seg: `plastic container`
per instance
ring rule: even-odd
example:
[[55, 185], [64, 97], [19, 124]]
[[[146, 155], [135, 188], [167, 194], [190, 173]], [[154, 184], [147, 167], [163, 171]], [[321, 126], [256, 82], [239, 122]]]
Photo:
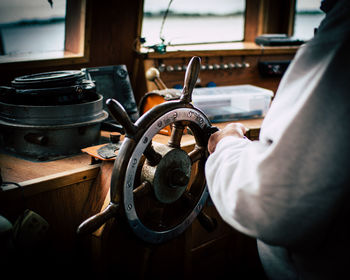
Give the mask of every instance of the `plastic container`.
[[220, 122], [244, 119], [260, 118], [264, 117], [269, 108], [273, 95], [273, 91], [263, 88], [251, 85], [236, 85], [234, 86], [226, 86], [199, 88], [194, 89], [192, 96], [193, 105], [203, 111], [213, 123]]

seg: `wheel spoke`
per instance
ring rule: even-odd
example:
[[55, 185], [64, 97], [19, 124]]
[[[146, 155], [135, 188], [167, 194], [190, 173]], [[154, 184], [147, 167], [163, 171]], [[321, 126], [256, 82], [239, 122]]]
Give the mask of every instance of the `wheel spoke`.
[[165, 213], [164, 208], [160, 208], [158, 211], [158, 216], [157, 214], [158, 218], [157, 216], [158, 220], [158, 228], [165, 228], [166, 226], [165, 227], [164, 213], [164, 211]]
[[172, 129], [170, 138], [168, 142], [168, 146], [174, 148], [180, 148], [181, 140], [185, 126], [181, 123], [178, 122], [173, 124], [173, 128]]
[[155, 166], [159, 163], [162, 158], [161, 154], [160, 154], [154, 150], [154, 148], [151, 142], [147, 147], [144, 152], [144, 154], [148, 161], [149, 165], [154, 166]]
[[147, 181], [145, 181], [140, 184], [142, 185], [140, 185], [133, 190], [134, 197], [136, 198], [140, 198], [145, 196], [149, 194], [151, 190], [151, 184]]
[[186, 191], [183, 195], [184, 200], [183, 198], [184, 203], [185, 201], [186, 206], [191, 207], [192, 207], [192, 206], [194, 203], [195, 202], [195, 198], [191, 195], [191, 193], [187, 191], [187, 193]]
[[151, 207], [144, 210], [144, 224], [150, 226], [150, 227], [158, 230], [162, 228], [165, 228], [164, 213], [164, 208]]
[[205, 153], [206, 149], [203, 147], [196, 146], [188, 155], [190, 158], [192, 164], [199, 160], [203, 158]]

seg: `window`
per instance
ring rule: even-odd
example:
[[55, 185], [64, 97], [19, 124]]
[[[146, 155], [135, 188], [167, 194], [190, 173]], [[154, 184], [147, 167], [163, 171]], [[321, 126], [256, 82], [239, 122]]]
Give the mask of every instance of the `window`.
[[84, 62], [88, 61], [89, 52], [89, 48], [87, 43], [88, 37], [85, 31], [88, 24], [86, 12], [86, 0], [0, 0], [0, 64], [16, 63], [38, 61], [46, 61], [50, 60], [50, 64], [61, 65]]
[[314, 34], [314, 29], [317, 28], [325, 16], [325, 15], [320, 9], [320, 0], [297, 0], [296, 6], [294, 26], [294, 36], [300, 39], [307, 40], [312, 38]]
[[244, 37], [244, 26], [245, 0], [217, 0], [215, 1], [209, 0], [144, 0], [144, 12], [141, 37], [145, 39], [144, 46], [151, 46], [159, 44], [172, 45], [179, 45], [207, 43], [224, 42], [241, 41]]
[[46, 0], [2, 0], [0, 3], [0, 41], [2, 46], [0, 55], [12, 55], [36, 53], [59, 51], [64, 51], [65, 29], [66, 0], [54, 0], [50, 3]]

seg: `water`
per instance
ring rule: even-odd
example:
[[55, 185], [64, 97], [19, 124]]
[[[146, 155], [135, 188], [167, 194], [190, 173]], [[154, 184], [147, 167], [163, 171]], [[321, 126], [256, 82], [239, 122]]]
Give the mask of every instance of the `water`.
[[65, 26], [64, 22], [57, 22], [59, 23], [54, 23], [42, 25], [31, 25], [9, 26], [2, 27], [0, 30], [3, 41], [3, 46], [5, 54], [28, 53], [42, 52], [59, 51], [63, 51], [64, 49]]
[[[227, 41], [238, 41], [243, 39], [244, 20], [243, 16], [230, 16], [226, 17], [168, 17], [163, 29], [162, 36], [165, 40], [165, 42], [170, 42], [171, 44], [208, 42]], [[143, 21], [142, 37], [146, 38], [146, 45], [150, 45], [160, 43], [159, 35], [162, 19], [163, 18], [148, 18]]]
[[[219, 17], [168, 17], [163, 29], [162, 35], [166, 42], [173, 44], [224, 41], [238, 41], [243, 39], [244, 29], [244, 20], [242, 15]], [[0, 33], [2, 37], [5, 54], [28, 53], [55, 51], [64, 51], [64, 35], [65, 25], [63, 21], [42, 25], [38, 24], [34, 25], [3, 25], [0, 29]], [[314, 28], [317, 26], [324, 16], [323, 14], [303, 14], [296, 17], [295, 36], [301, 39], [309, 39], [313, 36]], [[143, 23], [142, 37], [146, 37], [146, 45], [150, 45], [160, 43], [159, 35], [162, 21], [162, 17], [146, 18]]]

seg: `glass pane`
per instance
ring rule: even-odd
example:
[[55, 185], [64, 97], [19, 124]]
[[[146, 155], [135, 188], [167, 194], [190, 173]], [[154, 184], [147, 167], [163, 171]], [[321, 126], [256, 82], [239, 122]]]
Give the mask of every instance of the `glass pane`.
[[320, 0], [297, 0], [296, 9], [294, 29], [294, 36], [300, 39], [307, 40], [311, 39], [314, 34], [314, 29], [317, 28], [325, 16], [325, 15], [320, 9]]
[[[182, 44], [201, 43], [231, 41], [239, 41], [243, 40], [244, 32], [244, 22], [245, 0], [173, 0], [144, 0], [144, 14], [142, 28], [142, 36], [146, 41], [145, 45], [148, 46], [161, 43], [163, 38], [165, 44]], [[170, 4], [169, 11], [163, 26], [162, 25], [164, 14]]]
[[64, 51], [66, 0], [55, 0], [51, 1], [43, 0], [0, 0], [0, 54], [11, 55], [29, 53], [56, 51]]

